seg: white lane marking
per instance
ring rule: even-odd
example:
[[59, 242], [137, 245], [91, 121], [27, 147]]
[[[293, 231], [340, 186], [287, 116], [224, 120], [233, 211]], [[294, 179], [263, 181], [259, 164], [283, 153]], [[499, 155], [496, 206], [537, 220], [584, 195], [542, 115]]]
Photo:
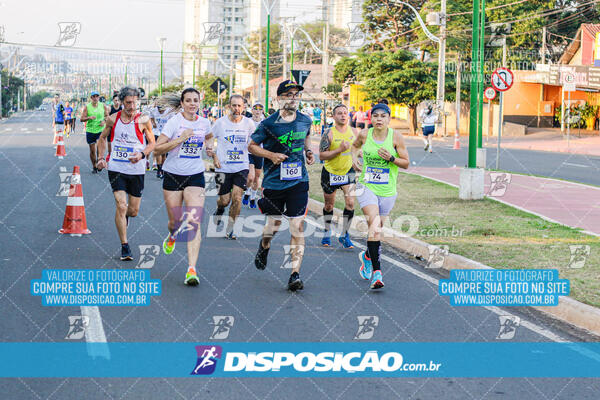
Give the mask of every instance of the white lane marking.
[[85, 331], [86, 342], [90, 343], [94, 343], [94, 345], [88, 347], [88, 354], [93, 357], [102, 357], [110, 360], [110, 354], [102, 322], [98, 306], [81, 306], [81, 315], [89, 317], [89, 324]]
[[565, 165], [573, 166], [578, 167], [587, 168], [590, 166], [588, 165], [583, 165], [574, 163], [564, 162], [562, 163]]
[[9, 128], [5, 128], [5, 131], [9, 131], [12, 129]]
[[59, 171], [62, 172], [66, 172], [66, 167], [62, 166], [60, 168], [59, 166]]
[[29, 129], [25, 127], [20, 129], [22, 130], [20, 131], [26, 131]]
[[[404, 263], [402, 263], [385, 255], [381, 255], [382, 259], [418, 277], [438, 286], [439, 286], [439, 280], [428, 275]], [[532, 331], [553, 341], [558, 342], [568, 342], [566, 339], [534, 323], [528, 321], [521, 317], [521, 325]], [[500, 308], [492, 306], [484, 306], [484, 308], [498, 315], [505, 315], [510, 312], [501, 310]], [[314, 226], [324, 229], [324, 225], [315, 222], [307, 219], [306, 222]], [[366, 250], [366, 246], [354, 242], [354, 246], [359, 248], [362, 250]]]
[[43, 128], [36, 128], [37, 131], [43, 131]]

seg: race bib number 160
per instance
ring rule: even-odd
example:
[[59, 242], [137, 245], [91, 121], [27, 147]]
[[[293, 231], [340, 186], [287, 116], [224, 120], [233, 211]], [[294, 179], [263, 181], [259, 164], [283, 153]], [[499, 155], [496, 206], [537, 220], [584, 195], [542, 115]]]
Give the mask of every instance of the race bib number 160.
[[281, 162], [280, 176], [281, 180], [294, 180], [302, 178], [302, 162]]

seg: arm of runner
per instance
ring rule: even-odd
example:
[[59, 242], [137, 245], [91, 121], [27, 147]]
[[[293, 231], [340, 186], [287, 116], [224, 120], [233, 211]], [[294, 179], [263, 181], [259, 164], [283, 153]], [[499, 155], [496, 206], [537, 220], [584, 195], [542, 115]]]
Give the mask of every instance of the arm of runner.
[[308, 165], [312, 165], [315, 161], [315, 157], [313, 152], [310, 148], [311, 142], [310, 136], [308, 133], [305, 138], [305, 142], [304, 145], [305, 149], [306, 161]]
[[252, 154], [259, 157], [267, 158], [273, 162], [273, 164], [277, 165], [289, 157], [285, 154], [279, 153], [275, 153], [267, 150], [263, 148], [258, 144], [251, 140], [248, 146], [248, 151]]
[[107, 138], [110, 134], [112, 127], [115, 122], [115, 117], [114, 116], [107, 118], [106, 123], [102, 132], [101, 133], [97, 142], [97, 150], [98, 158], [96, 166], [99, 170], [101, 170], [107, 167], [106, 157], [105, 157], [104, 153], [107, 143]]
[[81, 122], [85, 122], [89, 120], [94, 120], [95, 118], [95, 116], [88, 116], [87, 107], [88, 106], [84, 106], [83, 109], [81, 118]]
[[329, 127], [321, 137], [319, 148], [319, 157], [321, 161], [330, 160], [342, 153], [350, 148], [350, 143], [343, 141], [337, 149], [333, 150], [329, 150], [331, 144], [332, 136], [331, 131]]
[[351, 148], [351, 151], [353, 168], [358, 172], [362, 171], [362, 163], [359, 159], [359, 154], [364, 143], [366, 138], [366, 133], [367, 131], [363, 129], [363, 130], [359, 132]]
[[[159, 142], [160, 144], [156, 146], [154, 150], [156, 155], [160, 155], [165, 154], [184, 143], [189, 137], [193, 136], [193, 129], [187, 129], [182, 132], [181, 136], [175, 139], [171, 139], [174, 133], [171, 129], [176, 129], [178, 128], [176, 124], [171, 124], [167, 123], [167, 124], [163, 130], [164, 131], [159, 138]], [[160, 139], [165, 136], [167, 140], [166, 142], [162, 142]]]
[[215, 151], [214, 150], [214, 138], [215, 140], [214, 134], [211, 132], [206, 135], [205, 139], [206, 145], [206, 154], [213, 159], [213, 163], [216, 169], [217, 168], [221, 168], [221, 164], [219, 159]]
[[397, 132], [394, 136], [394, 146], [399, 156], [394, 160], [394, 164], [403, 169], [408, 169], [410, 164], [409, 155], [404, 142], [403, 137], [401, 133]]
[[145, 158], [147, 158], [154, 149], [155, 147], [155, 140], [154, 135], [152, 131], [152, 125], [147, 115], [143, 115], [138, 122], [140, 126], [146, 137], [147, 144], [145, 148], [141, 152], [137, 152], [133, 153], [129, 159], [134, 164]]

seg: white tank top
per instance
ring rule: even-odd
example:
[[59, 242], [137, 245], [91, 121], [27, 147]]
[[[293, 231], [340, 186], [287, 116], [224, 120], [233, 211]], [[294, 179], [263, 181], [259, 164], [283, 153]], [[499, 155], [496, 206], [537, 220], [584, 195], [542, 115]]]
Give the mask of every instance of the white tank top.
[[138, 122], [141, 113], [136, 114], [133, 120], [125, 125], [121, 119], [121, 110], [116, 114], [116, 121], [111, 131], [112, 150], [110, 156], [107, 170], [132, 175], [145, 175], [146, 163], [143, 159], [134, 164], [128, 160], [133, 153], [142, 151], [146, 146], [146, 139], [144, 133], [140, 130]]

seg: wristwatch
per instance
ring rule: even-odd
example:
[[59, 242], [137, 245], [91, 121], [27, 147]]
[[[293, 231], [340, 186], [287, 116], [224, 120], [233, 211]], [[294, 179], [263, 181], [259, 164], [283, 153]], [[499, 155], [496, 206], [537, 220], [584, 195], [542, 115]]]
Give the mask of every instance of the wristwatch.
[[142, 151], [141, 153], [142, 155], [142, 159], [145, 159], [146, 157], [145, 153]]
[[393, 163], [395, 161], [395, 157], [393, 156], [392, 155], [388, 161]]
[[309, 149], [306, 149], [305, 152], [307, 155], [310, 151], [310, 153], [313, 153], [313, 151]]

